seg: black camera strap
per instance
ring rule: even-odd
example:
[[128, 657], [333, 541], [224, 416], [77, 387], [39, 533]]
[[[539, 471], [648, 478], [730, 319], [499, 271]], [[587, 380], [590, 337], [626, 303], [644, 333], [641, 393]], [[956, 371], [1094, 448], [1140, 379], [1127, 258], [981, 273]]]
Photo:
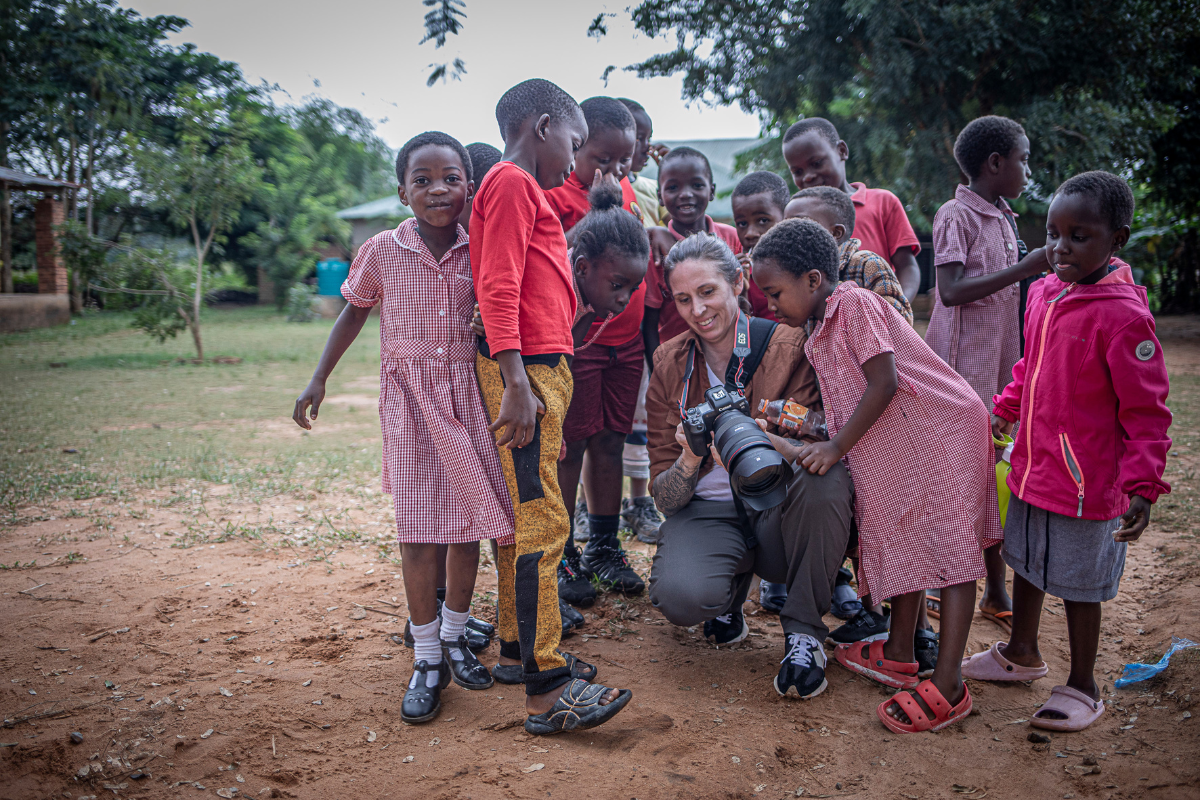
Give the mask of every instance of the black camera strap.
[[[744, 394], [745, 385], [749, 383], [761, 362], [778, 323], [764, 318], [751, 318], [739, 310], [735, 333], [735, 346], [725, 373], [725, 386], [735, 390], [740, 394]], [[691, 378], [695, 368], [696, 340], [692, 339], [690, 343], [683, 378], [683, 385], [679, 403], [680, 420], [686, 416], [686, 407]]]
[[[735, 346], [725, 374], [725, 388], [732, 388], [743, 395], [745, 386], [750, 381], [760, 364], [778, 323], [764, 318], [751, 318], [739, 311], [735, 335]], [[739, 524], [748, 550], [757, 549], [758, 541], [744, 504], [731, 485], [731, 492], [738, 517]], [[688, 391], [695, 364], [696, 343], [694, 338], [690, 343], [683, 379], [683, 387], [679, 405], [681, 420], [685, 417]]]

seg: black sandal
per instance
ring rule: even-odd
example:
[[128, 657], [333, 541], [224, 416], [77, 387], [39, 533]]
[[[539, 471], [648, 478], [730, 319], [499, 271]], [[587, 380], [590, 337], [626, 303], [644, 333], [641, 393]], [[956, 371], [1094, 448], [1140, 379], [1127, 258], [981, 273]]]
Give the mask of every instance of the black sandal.
[[[511, 685], [516, 685], [524, 683], [523, 664], [507, 665], [497, 663], [490, 671], [496, 682]], [[598, 671], [595, 666], [582, 661], [572, 654], [558, 651], [561, 656], [565, 659], [570, 670], [572, 679], [578, 679], [590, 682], [595, 679]]]
[[621, 690], [615, 700], [603, 705], [599, 702], [612, 688], [576, 679], [567, 685], [551, 709], [543, 714], [527, 716], [524, 725], [526, 732], [535, 735], [548, 735], [567, 731], [589, 729], [602, 724], [612, 718], [628, 703], [632, 696], [631, 690]]
[[[469, 649], [466, 634], [459, 636], [457, 642], [442, 640], [441, 645], [444, 662], [450, 665], [451, 677], [455, 683], [469, 690], [485, 690], [491, 688], [494, 683], [492, 676], [488, 670]], [[462, 656], [460, 660], [455, 660], [450, 656], [453, 649], [458, 649]]]
[[[414, 666], [415, 686], [410, 678], [410, 687], [406, 692], [402, 703], [401, 716], [402, 721], [409, 724], [418, 724], [430, 721], [436, 717], [440, 711], [440, 692], [451, 682], [451, 670], [445, 658], [438, 665], [430, 665], [424, 660], [418, 661]], [[438, 682], [433, 687], [427, 686], [427, 673], [432, 669], [438, 670]]]

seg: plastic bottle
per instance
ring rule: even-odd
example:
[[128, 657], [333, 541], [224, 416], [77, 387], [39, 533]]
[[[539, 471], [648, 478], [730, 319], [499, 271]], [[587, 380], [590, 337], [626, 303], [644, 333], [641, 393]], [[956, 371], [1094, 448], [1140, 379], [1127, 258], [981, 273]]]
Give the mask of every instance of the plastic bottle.
[[823, 412], [818, 409], [810, 409], [790, 399], [769, 401], [764, 399], [759, 402], [759, 412], [764, 414], [768, 421], [798, 435], [811, 435], [820, 438], [828, 438]]

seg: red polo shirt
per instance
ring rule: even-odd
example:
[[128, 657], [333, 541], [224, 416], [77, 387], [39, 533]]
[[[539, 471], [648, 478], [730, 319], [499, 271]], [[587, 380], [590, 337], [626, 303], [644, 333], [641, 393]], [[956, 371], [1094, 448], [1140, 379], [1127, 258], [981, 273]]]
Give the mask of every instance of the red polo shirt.
[[918, 240], [898, 197], [888, 190], [867, 188], [862, 182], [850, 183], [851, 188], [857, 190], [850, 196], [855, 207], [856, 219], [853, 237], [860, 240], [862, 250], [867, 250], [880, 255], [891, 264], [894, 253], [904, 246], [910, 247], [914, 255], [920, 252]]
[[[573, 171], [564, 185], [546, 192], [548, 201], [560, 219], [564, 233], [575, 226], [590, 210], [588, 194], [590, 188], [584, 185]], [[593, 342], [597, 345], [616, 346], [625, 344], [640, 335], [644, 311], [647, 280], [643, 280], [642, 284], [634, 291], [625, 310], [615, 318]], [[621, 178], [622, 205], [641, 222], [643, 217], [632, 188], [627, 178]], [[604, 321], [598, 318], [592, 325], [583, 341], [591, 341]]]
[[563, 228], [545, 193], [530, 174], [511, 162], [501, 161], [487, 174], [473, 201], [469, 247], [475, 293], [487, 333], [488, 346], [492, 354], [518, 348], [523, 355], [573, 353], [572, 325], [576, 302]]

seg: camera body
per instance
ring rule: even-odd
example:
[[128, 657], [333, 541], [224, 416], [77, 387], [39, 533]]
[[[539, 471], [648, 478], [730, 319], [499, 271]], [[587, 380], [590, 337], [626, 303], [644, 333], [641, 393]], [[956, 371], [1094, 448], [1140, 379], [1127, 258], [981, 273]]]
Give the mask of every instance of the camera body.
[[689, 447], [696, 456], [708, 455], [710, 445], [715, 448], [730, 477], [730, 485], [734, 495], [753, 510], [762, 512], [780, 504], [786, 496], [788, 485], [793, 476], [792, 467], [775, 449], [770, 440], [749, 415], [751, 408], [748, 400], [741, 392], [733, 393], [723, 386], [714, 386], [705, 391], [705, 401], [684, 412], [683, 427]]
[[731, 410], [749, 416], [751, 406], [744, 395], [730, 393], [724, 386], [715, 386], [705, 391], [705, 400], [693, 408], [686, 410], [683, 422], [684, 430], [691, 450], [697, 456], [707, 456], [712, 440], [712, 435], [717, 419], [721, 414]]

